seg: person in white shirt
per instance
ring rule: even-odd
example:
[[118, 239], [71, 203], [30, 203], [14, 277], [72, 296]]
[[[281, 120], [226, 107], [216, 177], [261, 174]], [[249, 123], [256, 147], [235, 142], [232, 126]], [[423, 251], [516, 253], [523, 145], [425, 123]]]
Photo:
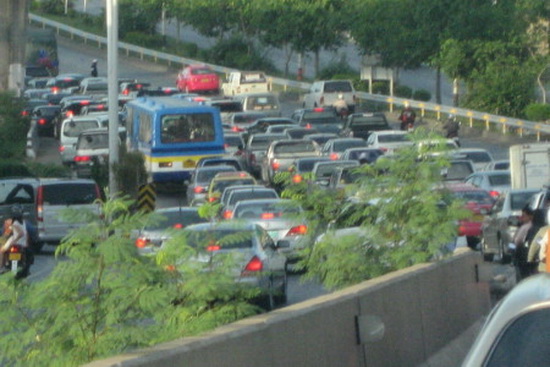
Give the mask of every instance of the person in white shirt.
[[23, 268], [17, 275], [18, 278], [27, 276], [28, 275], [33, 256], [28, 246], [28, 234], [23, 216], [23, 212], [21, 206], [15, 206], [12, 209], [11, 225], [8, 227], [11, 233], [5, 244], [0, 249], [0, 253], [4, 259], [4, 254], [8, 253], [13, 246], [17, 245], [22, 248], [25, 259], [22, 264]]

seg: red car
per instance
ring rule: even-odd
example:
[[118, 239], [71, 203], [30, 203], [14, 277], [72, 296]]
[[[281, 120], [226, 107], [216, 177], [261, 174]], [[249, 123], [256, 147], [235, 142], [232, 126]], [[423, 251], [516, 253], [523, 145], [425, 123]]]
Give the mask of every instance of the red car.
[[455, 198], [464, 201], [465, 208], [471, 211], [473, 214], [470, 218], [459, 221], [459, 236], [466, 236], [467, 241], [469, 246], [475, 248], [479, 242], [481, 237], [481, 232], [484, 216], [483, 212], [488, 211], [494, 206], [494, 200], [491, 196], [488, 191], [476, 187], [468, 184], [458, 183], [460, 184], [450, 184], [446, 186], [451, 192]]
[[186, 93], [206, 93], [210, 92], [215, 94], [219, 94], [220, 82], [220, 78], [211, 68], [205, 65], [189, 65], [182, 70], [178, 75], [176, 84], [178, 89]]

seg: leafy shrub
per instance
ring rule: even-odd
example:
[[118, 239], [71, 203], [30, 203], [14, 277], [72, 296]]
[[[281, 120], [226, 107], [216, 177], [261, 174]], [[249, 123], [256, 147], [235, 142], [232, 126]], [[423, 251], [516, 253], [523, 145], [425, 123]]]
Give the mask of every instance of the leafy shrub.
[[125, 37], [127, 33], [134, 32], [141, 32], [148, 35], [154, 35], [156, 32], [156, 26], [161, 17], [162, 7], [161, 2], [141, 2], [138, 6], [134, 0], [123, 0], [119, 2], [119, 33], [121, 38]]
[[156, 48], [165, 44], [164, 36], [158, 35], [154, 35], [141, 33], [136, 31], [125, 33], [124, 37], [124, 41], [133, 44], [147, 48]]
[[428, 91], [424, 89], [417, 89], [419, 90], [415, 90], [412, 96], [412, 97], [414, 100], [425, 101], [430, 101], [431, 99], [431, 93]]
[[119, 191], [123, 194], [133, 198], [137, 198], [138, 188], [147, 182], [147, 173], [145, 169], [145, 161], [142, 153], [138, 152], [126, 152], [125, 148], [121, 146], [120, 153], [120, 158], [118, 163], [114, 165], [113, 169], [118, 186]]
[[262, 70], [270, 73], [276, 69], [271, 62], [264, 57], [260, 55], [253, 45], [237, 35], [230, 38], [218, 41], [207, 53], [206, 59], [210, 60], [211, 63], [239, 69], [258, 70]]
[[71, 177], [71, 171], [69, 167], [56, 164], [47, 164], [36, 162], [29, 162], [28, 167], [34, 176], [41, 177]]
[[376, 94], [389, 95], [389, 82], [385, 81], [377, 81], [373, 83], [373, 93]]
[[13, 161], [7, 160], [9, 161], [2, 160], [0, 163], [0, 177], [30, 177], [34, 176], [30, 169], [25, 164], [18, 161]]
[[395, 87], [394, 91], [394, 95], [398, 97], [405, 98], [411, 98], [413, 93], [412, 88], [409, 87], [404, 85], [399, 85]]
[[550, 104], [533, 103], [528, 105], [525, 110], [525, 114], [527, 119], [533, 121], [543, 121], [550, 120]]
[[[48, 14], [61, 15], [65, 13], [65, 1], [63, 0], [44, 0], [39, 2], [38, 3], [38, 8], [39, 10]], [[68, 1], [68, 10], [72, 10], [73, 6], [72, 2]]]
[[357, 78], [353, 80], [353, 84], [356, 91], [370, 92], [369, 91], [369, 87], [368, 80], [361, 80], [358, 78]]
[[24, 106], [23, 100], [14, 97], [12, 93], [8, 92], [0, 93], [0, 156], [4, 159], [19, 159], [24, 157], [26, 142], [26, 138], [30, 125], [30, 120], [21, 116], [21, 112]]
[[339, 62], [335, 62], [327, 65], [327, 66], [320, 70], [317, 79], [323, 80], [334, 79], [352, 79], [357, 77], [357, 72], [349, 65], [345, 59], [341, 59]]

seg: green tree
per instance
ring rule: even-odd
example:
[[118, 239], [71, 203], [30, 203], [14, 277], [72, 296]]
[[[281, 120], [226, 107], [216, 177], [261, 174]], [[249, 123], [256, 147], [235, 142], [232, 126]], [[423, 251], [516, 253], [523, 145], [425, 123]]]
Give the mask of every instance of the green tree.
[[30, 127], [30, 122], [28, 118], [23, 118], [21, 115], [24, 105], [22, 100], [17, 98], [10, 92], [0, 93], [0, 156], [4, 159], [15, 159], [19, 160], [24, 157], [26, 141], [26, 137]]
[[[320, 279], [327, 288], [340, 288], [399, 269], [439, 258], [445, 254], [445, 244], [453, 240], [457, 230], [456, 221], [469, 215], [441, 186], [441, 169], [447, 166], [448, 162], [444, 155], [419, 161], [419, 156], [427, 156], [431, 149], [442, 149], [442, 143], [420, 152], [416, 147], [399, 151], [393, 157], [381, 158], [373, 165], [364, 165], [358, 168], [356, 173], [362, 177], [356, 184], [347, 188], [347, 195], [309, 187], [309, 191], [303, 188], [289, 187], [284, 195], [297, 198], [308, 212], [308, 218], [315, 218], [312, 245], [305, 249], [303, 266], [307, 269], [306, 278]], [[439, 139], [433, 135], [417, 130], [415, 139]], [[332, 229], [354, 227], [358, 229], [338, 234], [337, 240]], [[329, 223], [333, 223], [320, 240], [315, 238]]]

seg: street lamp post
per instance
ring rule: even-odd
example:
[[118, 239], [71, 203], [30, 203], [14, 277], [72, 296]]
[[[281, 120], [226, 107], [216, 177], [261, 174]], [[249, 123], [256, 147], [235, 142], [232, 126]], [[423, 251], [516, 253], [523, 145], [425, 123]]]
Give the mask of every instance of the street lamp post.
[[109, 133], [109, 194], [112, 199], [117, 194], [118, 188], [113, 169], [114, 164], [118, 163], [119, 149], [118, 116], [118, 72], [117, 68], [118, 60], [118, 0], [107, 0], [106, 7], [107, 41], [107, 58], [108, 80], [108, 97]]

